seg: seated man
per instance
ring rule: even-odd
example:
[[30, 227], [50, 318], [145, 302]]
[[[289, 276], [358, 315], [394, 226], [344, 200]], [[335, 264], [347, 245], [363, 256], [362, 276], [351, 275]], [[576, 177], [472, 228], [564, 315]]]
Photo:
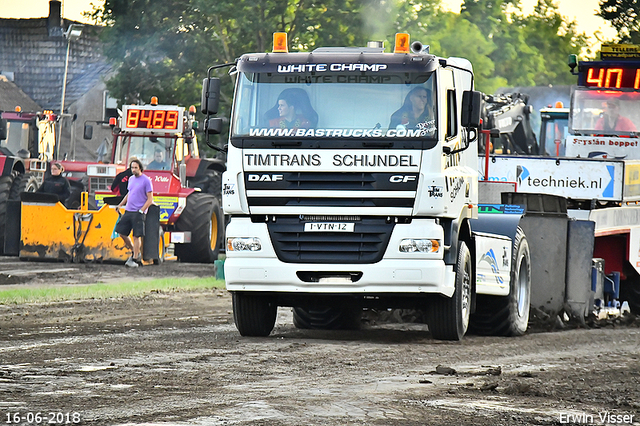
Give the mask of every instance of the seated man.
[[303, 115], [303, 108], [300, 102], [292, 92], [285, 90], [278, 96], [277, 105], [278, 117], [269, 120], [269, 126], [273, 128], [292, 129], [298, 129], [302, 128], [307, 129], [314, 127], [309, 119]]
[[637, 130], [633, 122], [628, 118], [620, 114], [620, 105], [618, 99], [610, 99], [606, 101], [602, 115], [596, 123], [595, 130], [616, 131], [636, 132]]
[[154, 160], [149, 163], [146, 168], [149, 170], [168, 170], [169, 166], [164, 160], [164, 151], [160, 149], [156, 149], [154, 152]]

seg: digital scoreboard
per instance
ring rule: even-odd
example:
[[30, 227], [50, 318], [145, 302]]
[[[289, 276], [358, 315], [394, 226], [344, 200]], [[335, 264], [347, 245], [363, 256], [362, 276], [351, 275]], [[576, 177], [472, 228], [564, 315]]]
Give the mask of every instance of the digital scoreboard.
[[182, 133], [183, 129], [183, 124], [184, 108], [175, 106], [124, 106], [123, 109], [123, 130], [130, 131], [138, 131], [146, 133], [152, 131], [156, 131], [162, 133]]
[[592, 63], [585, 63], [580, 71], [582, 75], [581, 84], [582, 86], [595, 88], [628, 89], [640, 90], [640, 66], [637, 62], [633, 64], [608, 64], [601, 62], [594, 62]]

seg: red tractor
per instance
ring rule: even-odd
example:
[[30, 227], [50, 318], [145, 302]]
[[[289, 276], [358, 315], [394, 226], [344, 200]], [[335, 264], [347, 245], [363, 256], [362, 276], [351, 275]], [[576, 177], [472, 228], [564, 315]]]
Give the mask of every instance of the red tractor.
[[4, 242], [7, 205], [8, 201], [19, 200], [20, 192], [33, 192], [37, 190], [45, 172], [47, 161], [52, 159], [56, 143], [55, 130], [56, 117], [51, 111], [37, 112], [23, 112], [18, 105], [14, 111], [0, 111], [0, 254], [5, 252]]
[[[223, 238], [224, 217], [221, 208], [221, 176], [226, 167], [222, 160], [201, 158], [194, 130], [195, 116], [195, 106], [185, 113], [185, 108], [172, 105], [158, 105], [155, 97], [150, 105], [141, 106], [124, 106], [120, 118], [111, 122], [114, 137], [111, 149], [111, 160], [109, 164], [86, 164], [87, 190], [95, 199], [96, 207], [100, 208], [104, 204], [117, 204], [123, 196], [110, 189], [116, 175], [126, 170], [132, 156], [137, 158], [145, 165], [144, 173], [152, 179], [154, 191], [154, 203], [160, 207], [161, 239], [164, 243], [163, 254], [171, 245], [179, 261], [206, 263], [214, 262], [218, 257]], [[64, 163], [67, 170], [76, 173], [82, 172], [82, 164]], [[85, 129], [85, 138], [90, 137], [92, 132], [89, 126]]]

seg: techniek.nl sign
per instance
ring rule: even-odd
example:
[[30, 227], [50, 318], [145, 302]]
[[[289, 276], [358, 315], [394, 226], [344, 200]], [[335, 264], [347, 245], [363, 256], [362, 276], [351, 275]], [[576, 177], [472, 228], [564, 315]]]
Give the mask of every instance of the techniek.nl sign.
[[[622, 199], [623, 177], [623, 163], [618, 161], [582, 160], [544, 158], [493, 157], [489, 164], [489, 181], [517, 182], [517, 192], [532, 193], [542, 193], [568, 197], [574, 199], [590, 200], [595, 199], [609, 201], [618, 201]], [[479, 161], [479, 170], [483, 173], [485, 163], [483, 156]]]

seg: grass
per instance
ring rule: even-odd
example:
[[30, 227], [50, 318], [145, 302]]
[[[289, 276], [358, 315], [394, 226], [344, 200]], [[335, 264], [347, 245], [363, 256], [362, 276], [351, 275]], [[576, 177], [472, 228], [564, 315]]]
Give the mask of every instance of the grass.
[[71, 300], [102, 299], [132, 296], [140, 296], [156, 291], [190, 290], [220, 288], [224, 288], [224, 281], [210, 277], [205, 278], [186, 278], [182, 279], [170, 278], [143, 280], [135, 282], [111, 283], [107, 284], [103, 283], [86, 285], [76, 285], [49, 287], [27, 287], [15, 289], [0, 290], [0, 305], [49, 302]]

